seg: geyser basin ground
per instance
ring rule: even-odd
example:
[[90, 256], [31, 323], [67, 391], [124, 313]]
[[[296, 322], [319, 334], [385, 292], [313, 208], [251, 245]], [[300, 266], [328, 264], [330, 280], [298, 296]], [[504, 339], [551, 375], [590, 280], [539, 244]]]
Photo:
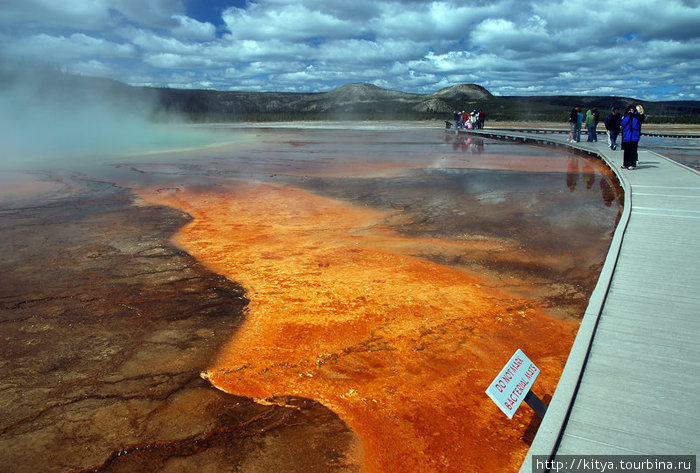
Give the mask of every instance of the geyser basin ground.
[[[596, 161], [550, 149], [479, 140], [459, 141], [439, 130], [315, 129], [236, 128], [237, 143], [196, 152], [132, 158], [116, 166], [90, 169], [91, 179], [60, 179], [55, 171], [47, 174], [54, 186], [32, 208], [14, 206], [11, 195], [3, 202], [3, 275], [2, 282], [3, 387], [2, 464], [31, 464], [26, 470], [174, 471], [213, 468], [217, 471], [277, 471], [274, 463], [284, 461], [285, 471], [434, 471], [515, 470], [528, 448], [522, 438], [533, 416], [525, 407], [509, 422], [488, 399], [483, 390], [516, 348], [521, 348], [543, 370], [535, 388], [540, 395], [552, 394], [602, 261], [620, 208], [620, 192], [609, 172]], [[226, 396], [198, 378], [200, 371], [217, 387], [238, 397]], [[266, 400], [270, 407], [252, 403], [248, 399]], [[134, 202], [120, 189], [133, 189]]]

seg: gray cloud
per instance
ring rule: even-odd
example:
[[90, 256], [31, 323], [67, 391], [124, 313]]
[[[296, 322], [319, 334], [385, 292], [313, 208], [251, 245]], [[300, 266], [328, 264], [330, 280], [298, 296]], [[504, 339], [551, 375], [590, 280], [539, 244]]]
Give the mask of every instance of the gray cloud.
[[6, 0], [0, 4], [0, 50], [13, 58], [37, 58], [76, 73], [99, 75], [141, 85], [238, 90], [325, 91], [351, 81], [365, 81], [389, 88], [426, 93], [461, 82], [476, 82], [498, 95], [566, 94], [613, 94], [649, 99], [698, 99], [700, 6], [696, 0], [635, 0], [629, 8], [618, 8], [602, 0], [590, 0], [583, 5], [579, 0], [451, 0], [428, 2], [421, 0], [253, 0], [222, 10], [218, 28], [214, 24], [188, 17], [182, 0], [102, 0], [88, 3], [81, 0]]

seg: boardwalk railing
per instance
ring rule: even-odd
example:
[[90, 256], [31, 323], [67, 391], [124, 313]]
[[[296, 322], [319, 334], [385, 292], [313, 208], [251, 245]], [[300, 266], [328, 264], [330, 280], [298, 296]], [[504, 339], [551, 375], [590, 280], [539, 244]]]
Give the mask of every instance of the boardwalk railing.
[[[500, 127], [496, 129], [502, 133], [504, 132], [512, 135], [523, 134], [568, 134], [570, 130], [559, 128], [502, 128]], [[651, 132], [643, 131], [641, 136], [676, 138], [700, 139], [700, 133], [679, 132], [667, 131], [664, 132], [658, 131]], [[458, 132], [463, 133], [487, 134], [492, 130], [478, 129], [459, 129]], [[606, 131], [598, 127], [597, 134], [604, 134]], [[587, 130], [583, 127], [580, 134], [587, 135]], [[446, 131], [454, 131], [454, 128]]]

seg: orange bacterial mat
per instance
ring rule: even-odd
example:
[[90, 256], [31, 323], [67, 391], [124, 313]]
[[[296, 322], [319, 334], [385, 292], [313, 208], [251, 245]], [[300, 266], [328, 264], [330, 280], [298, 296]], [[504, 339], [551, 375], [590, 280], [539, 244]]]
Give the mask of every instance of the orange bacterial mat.
[[[534, 414], [524, 405], [511, 421], [506, 418], [483, 391], [518, 347], [543, 371], [533, 390], [541, 396], [553, 393], [579, 323], [555, 318], [540, 311], [533, 302], [506, 295], [476, 275], [413, 257], [424, 244], [440, 245], [433, 240], [399, 235], [382, 223], [393, 213], [324, 198], [290, 186], [232, 180], [214, 190], [175, 189], [139, 191], [146, 204], [175, 206], [194, 218], [175, 238], [179, 245], [215, 271], [246, 287], [250, 301], [246, 322], [204, 375], [218, 389], [268, 402], [284, 402], [284, 395], [311, 398], [333, 410], [359, 435], [364, 451], [365, 472], [434, 472], [517, 471], [529, 447], [521, 438]], [[445, 245], [470, 244], [466, 242], [446, 241]]]

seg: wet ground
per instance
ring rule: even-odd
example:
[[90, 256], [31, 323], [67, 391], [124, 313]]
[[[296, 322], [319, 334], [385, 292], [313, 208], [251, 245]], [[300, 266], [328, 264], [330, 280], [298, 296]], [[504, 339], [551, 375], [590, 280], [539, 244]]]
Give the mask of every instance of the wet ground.
[[0, 329], [2, 357], [0, 364], [0, 470], [29, 471], [427, 471], [516, 470], [526, 451], [534, 415], [525, 407], [509, 422], [484, 394], [485, 387], [518, 347], [543, 369], [536, 389], [541, 396], [552, 393], [604, 258], [621, 206], [621, 193], [609, 171], [594, 160], [549, 149], [484, 140], [458, 141], [439, 130], [220, 128], [219, 134], [234, 143], [195, 151], [120, 159], [77, 172], [22, 173], [4, 181], [0, 207]]

